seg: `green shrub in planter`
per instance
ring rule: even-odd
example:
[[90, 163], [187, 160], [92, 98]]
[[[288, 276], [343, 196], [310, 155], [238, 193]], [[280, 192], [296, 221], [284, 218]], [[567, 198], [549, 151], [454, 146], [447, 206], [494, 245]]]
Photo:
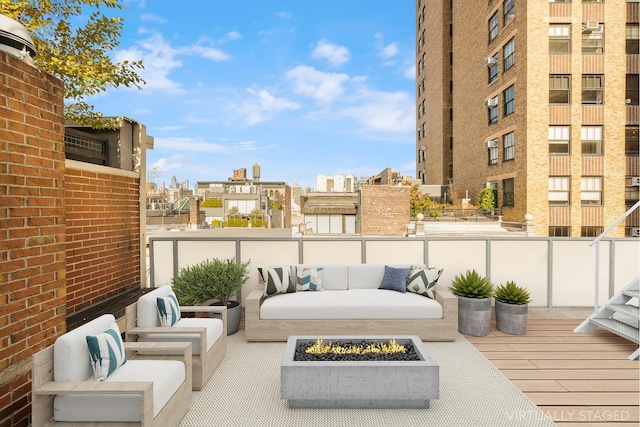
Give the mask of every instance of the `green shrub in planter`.
[[531, 302], [530, 295], [526, 289], [520, 286], [516, 285], [516, 283], [512, 281], [508, 281], [505, 285], [500, 285], [495, 288], [494, 297], [497, 301], [510, 304], [527, 304]]
[[458, 298], [458, 331], [463, 334], [474, 336], [484, 336], [488, 335], [490, 329], [491, 313], [491, 300], [490, 298], [493, 294], [493, 286], [490, 280], [480, 275], [474, 270], [467, 270], [466, 273], [457, 275], [449, 288]]
[[455, 276], [449, 289], [456, 295], [469, 298], [490, 298], [493, 294], [493, 285], [490, 280], [480, 275], [474, 270], [467, 270], [466, 273]]

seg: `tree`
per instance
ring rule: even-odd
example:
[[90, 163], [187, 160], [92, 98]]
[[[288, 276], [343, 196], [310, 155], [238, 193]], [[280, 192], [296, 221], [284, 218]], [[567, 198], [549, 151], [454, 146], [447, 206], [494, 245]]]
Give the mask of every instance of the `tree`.
[[86, 102], [85, 98], [105, 91], [109, 88], [128, 87], [140, 87], [145, 83], [135, 70], [143, 68], [142, 61], [131, 61], [113, 62], [108, 54], [118, 46], [123, 24], [122, 18], [105, 16], [101, 11], [101, 7], [120, 10], [124, 7], [119, 0], [0, 0], [0, 13], [18, 21], [25, 27], [32, 37], [36, 50], [34, 64], [40, 69], [56, 76], [64, 81], [65, 95], [65, 104], [64, 111], [66, 119], [97, 128], [115, 128], [118, 124], [116, 119], [107, 119]]
[[491, 187], [484, 187], [480, 192], [478, 198], [480, 207], [485, 210], [491, 210], [495, 208], [495, 198], [493, 190]]
[[[411, 216], [416, 216], [417, 214], [422, 213], [432, 205], [432, 202], [428, 195], [421, 192], [418, 185], [411, 185], [410, 200], [411, 210]], [[408, 182], [404, 182], [403, 185], [410, 185]]]

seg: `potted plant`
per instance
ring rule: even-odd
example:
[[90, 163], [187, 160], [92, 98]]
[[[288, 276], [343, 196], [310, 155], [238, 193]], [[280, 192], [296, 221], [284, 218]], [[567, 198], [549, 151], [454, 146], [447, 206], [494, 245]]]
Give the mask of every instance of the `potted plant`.
[[241, 313], [240, 302], [230, 299], [239, 293], [242, 287], [247, 281], [249, 277], [247, 268], [250, 262], [238, 263], [233, 259], [207, 259], [197, 264], [182, 268], [177, 276], [172, 279], [172, 287], [180, 303], [187, 305], [215, 304], [227, 306], [227, 334], [230, 335], [238, 331]]
[[458, 298], [458, 331], [463, 334], [474, 336], [485, 336], [489, 333], [491, 317], [491, 297], [493, 294], [493, 285], [490, 280], [480, 275], [474, 270], [468, 270], [463, 274], [456, 275], [449, 288]]
[[499, 331], [513, 335], [524, 335], [526, 332], [528, 312], [528, 303], [531, 301], [530, 296], [526, 289], [517, 285], [514, 281], [509, 281], [504, 285], [500, 285], [496, 287], [494, 292], [495, 304], [496, 326]]

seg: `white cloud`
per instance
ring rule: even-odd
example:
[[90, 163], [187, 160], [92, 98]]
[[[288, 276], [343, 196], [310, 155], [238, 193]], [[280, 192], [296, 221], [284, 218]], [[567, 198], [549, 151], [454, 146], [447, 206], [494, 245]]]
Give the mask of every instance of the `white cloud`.
[[277, 98], [268, 91], [263, 89], [258, 91], [247, 87], [247, 92], [253, 96], [241, 104], [238, 111], [244, 115], [244, 124], [247, 126], [252, 126], [256, 124], [270, 119], [282, 111], [287, 110], [295, 110], [301, 107], [298, 103], [282, 98]]
[[399, 50], [397, 43], [390, 43], [382, 48], [379, 54], [381, 57], [386, 58], [390, 58], [395, 56], [398, 54]]
[[202, 57], [208, 59], [218, 62], [224, 61], [229, 59], [232, 57], [220, 49], [198, 45], [193, 46], [181, 49], [181, 50], [188, 54], [188, 53], [192, 53]]
[[221, 44], [227, 41], [232, 41], [239, 40], [243, 38], [242, 34], [236, 31], [231, 31], [224, 35], [220, 40]]
[[340, 115], [354, 120], [359, 126], [361, 130], [368, 133], [402, 134], [409, 134], [415, 126], [414, 107], [414, 103], [410, 96], [405, 92], [383, 92], [364, 89], [358, 95], [357, 104], [341, 109]]
[[416, 69], [415, 64], [411, 64], [410, 66], [407, 66], [406, 70], [405, 68], [404, 76], [409, 79], [416, 79]]
[[190, 152], [208, 152], [221, 153], [227, 151], [227, 147], [214, 143], [201, 140], [197, 140], [190, 138], [177, 137], [173, 138], [161, 137], [154, 137], [154, 148], [159, 149], [172, 150]]
[[344, 90], [343, 84], [349, 80], [349, 75], [342, 73], [326, 73], [319, 71], [312, 67], [300, 65], [286, 72], [285, 76], [287, 80], [292, 81], [294, 86], [293, 89], [295, 92], [314, 99], [322, 103], [330, 103], [343, 94]]
[[288, 19], [292, 16], [290, 12], [276, 12], [275, 15], [283, 19]]
[[149, 13], [145, 13], [140, 16], [141, 21], [148, 22], [160, 23], [164, 23], [169, 22], [164, 18], [155, 14]]
[[326, 39], [320, 39], [312, 53], [312, 58], [317, 59], [324, 59], [334, 66], [340, 66], [349, 61], [351, 57], [351, 55], [346, 47], [328, 43]]

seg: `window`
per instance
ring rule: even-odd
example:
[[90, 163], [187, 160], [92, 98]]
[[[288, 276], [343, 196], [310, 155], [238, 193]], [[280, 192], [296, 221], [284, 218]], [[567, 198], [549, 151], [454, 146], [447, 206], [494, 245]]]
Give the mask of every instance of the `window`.
[[549, 0], [549, 3], [569, 3], [572, 1], [570, 0]]
[[625, 154], [628, 156], [639, 156], [639, 140], [640, 128], [637, 126], [627, 126], [625, 129]]
[[497, 79], [498, 75], [498, 52], [491, 57], [492, 63], [489, 64], [488, 69], [488, 82], [490, 83]]
[[514, 19], [515, 15], [515, 9], [514, 0], [506, 0], [503, 4], [504, 25], [506, 25]]
[[494, 101], [495, 105], [492, 106], [488, 108], [488, 122], [489, 124], [493, 124], [497, 122], [498, 120], [498, 112], [499, 110], [498, 105], [498, 101], [497, 97], [495, 97], [491, 99]]
[[489, 42], [493, 41], [498, 35], [498, 14], [496, 11], [491, 17], [488, 22]]
[[570, 237], [570, 227], [568, 226], [550, 226], [549, 229], [549, 237]]
[[602, 54], [604, 51], [604, 26], [601, 24], [597, 24], [597, 28], [593, 29], [589, 26], [594, 26], [594, 22], [587, 22], [582, 24], [583, 31], [582, 32], [582, 54]]
[[570, 126], [550, 126], [548, 131], [549, 149], [549, 154], [570, 154]]
[[603, 104], [603, 84], [604, 75], [582, 75], [582, 104]]
[[505, 161], [514, 160], [514, 145], [515, 143], [514, 132], [511, 132], [503, 136], [503, 162]]
[[637, 23], [633, 24], [626, 23], [626, 54], [639, 54], [640, 52], [639, 46], [640, 46], [639, 40], [640, 38], [640, 28]]
[[632, 206], [640, 200], [640, 187], [637, 185], [629, 185], [631, 180], [629, 178], [629, 182], [625, 187], [625, 205], [629, 207]]
[[582, 139], [581, 147], [582, 155], [602, 155], [603, 137], [602, 130], [602, 126], [583, 126], [581, 129], [581, 141]]
[[625, 101], [627, 105], [639, 105], [639, 95], [640, 89], [639, 84], [640, 82], [638, 74], [626, 74], [626, 88], [625, 97], [626, 101]]
[[571, 38], [570, 34], [571, 24], [549, 24], [549, 50], [550, 54], [556, 54], [571, 53]]
[[570, 93], [571, 95], [570, 76], [568, 75], [550, 75], [549, 82], [549, 104], [570, 104], [571, 98]]
[[550, 206], [555, 205], [570, 205], [570, 178], [561, 176], [549, 176], [548, 195], [548, 201]]
[[582, 226], [581, 229], [581, 237], [592, 237], [594, 238], [599, 236], [603, 231], [604, 230], [602, 226]]
[[514, 85], [511, 85], [510, 87], [506, 89], [503, 93], [504, 107], [504, 116], [511, 115], [514, 111], [515, 106], [514, 95]]
[[503, 180], [503, 207], [514, 207], [514, 179], [509, 179]]
[[514, 53], [515, 45], [514, 38], [513, 38], [503, 46], [503, 62], [504, 72], [510, 68], [514, 65], [515, 59]]
[[581, 177], [581, 205], [595, 205], [602, 206], [602, 177]]
[[488, 151], [488, 163], [489, 165], [493, 165], [498, 164], [498, 148], [496, 147], [490, 147]]
[[583, 3], [596, 2], [603, 2], [603, 0], [582, 0]]

